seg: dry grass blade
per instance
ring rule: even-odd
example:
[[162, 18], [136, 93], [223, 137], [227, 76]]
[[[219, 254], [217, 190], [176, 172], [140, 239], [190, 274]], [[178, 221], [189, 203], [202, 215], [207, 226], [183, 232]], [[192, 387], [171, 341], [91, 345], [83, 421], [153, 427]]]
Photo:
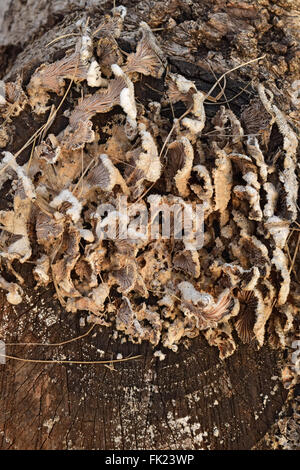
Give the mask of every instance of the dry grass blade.
[[297, 254], [299, 249], [300, 241], [300, 235], [299, 233], [298, 238], [294, 254], [293, 256], [291, 265], [289, 269], [289, 275], [293, 269], [295, 262]]
[[96, 324], [93, 324], [91, 328], [85, 333], [84, 334], [77, 337], [73, 338], [72, 339], [57, 343], [9, 343], [5, 343], [7, 347], [8, 346], [25, 346], [29, 347], [36, 346], [46, 346], [55, 347], [60, 346], [74, 342], [79, 340], [87, 336], [91, 333], [94, 328]]
[[78, 33], [68, 33], [70, 34], [66, 34], [58, 37], [53, 40], [46, 45], [46, 48], [53, 44], [54, 43], [62, 39], [64, 39], [68, 37], [75, 36], [80, 36], [80, 34]]
[[246, 62], [239, 65], [227, 71], [223, 74], [221, 76], [215, 83], [212, 87], [207, 94], [210, 95], [225, 76], [234, 71], [245, 66], [263, 59], [267, 56], [265, 55], [259, 57]]
[[112, 364], [117, 363], [126, 362], [138, 359], [142, 357], [141, 355], [133, 356], [121, 359], [96, 361], [90, 361], [68, 360], [54, 360], [28, 359], [15, 356], [0, 354], [0, 357], [26, 363], [33, 363], [38, 364], [36, 363], [47, 364], [67, 364], [72, 365], [76, 364], [81, 365], [99, 365]]

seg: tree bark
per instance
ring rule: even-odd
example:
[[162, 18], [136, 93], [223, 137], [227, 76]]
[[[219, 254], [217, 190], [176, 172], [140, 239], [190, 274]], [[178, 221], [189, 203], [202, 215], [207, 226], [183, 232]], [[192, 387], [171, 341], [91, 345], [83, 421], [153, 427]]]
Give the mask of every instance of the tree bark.
[[[246, 345], [239, 343], [234, 355], [223, 361], [219, 359], [217, 349], [209, 346], [203, 336], [193, 339], [189, 348], [180, 347], [178, 353], [168, 352], [164, 362], [154, 357], [150, 345], [121, 344], [119, 340], [113, 338], [111, 330], [96, 326], [90, 334], [79, 340], [55, 347], [35, 346], [7, 346], [6, 354], [27, 359], [92, 361], [102, 359], [115, 359], [119, 352], [124, 357], [140, 355], [139, 359], [108, 365], [45, 364], [8, 360], [0, 369], [0, 449], [233, 449], [270, 448], [262, 439], [274, 424], [287, 398], [287, 392], [279, 381], [285, 353], [264, 345], [260, 350], [254, 344]], [[199, 90], [208, 91], [218, 75], [229, 69], [235, 58], [243, 62], [266, 53], [265, 61], [260, 67], [256, 64], [230, 76], [227, 81], [226, 99], [234, 98], [252, 77], [269, 80], [286, 89], [294, 82], [296, 72], [291, 65], [297, 53], [297, 33], [291, 21], [292, 2], [280, 0], [275, 8], [272, 2], [264, 1], [233, 4], [224, 0], [191, 2], [185, 1], [154, 2], [126, 0], [122, 3], [128, 8], [125, 24], [127, 33], [121, 39], [121, 46], [128, 52], [132, 46], [132, 31], [141, 20], [147, 21], [153, 29], [166, 28], [172, 17], [177, 23], [173, 29], [158, 32], [169, 59], [170, 68], [194, 80]], [[73, 36], [46, 47], [53, 39], [75, 31], [77, 19], [90, 17], [91, 24], [97, 25], [103, 14], [108, 13], [114, 4], [110, 1], [56, 0], [51, 2], [36, 0], [7, 0], [1, 2], [0, 17], [1, 77], [6, 80], [21, 74], [25, 84], [34, 69], [44, 61], [56, 59], [76, 42]], [[5, 295], [1, 296], [0, 336], [6, 343], [33, 342], [59, 343], [85, 334], [91, 326], [79, 323], [80, 315], [67, 313], [56, 300], [53, 289], [35, 289], [30, 265], [18, 266], [27, 281], [26, 301], [14, 308], [6, 302]], [[12, 152], [17, 151], [43, 122], [25, 113], [15, 122], [16, 134], [8, 149]], [[239, 115], [255, 92], [249, 88], [232, 101], [232, 109]], [[206, 107], [207, 116], [212, 116], [218, 108], [213, 104]], [[58, 132], [63, 126], [64, 118], [60, 115], [54, 125]], [[150, 88], [141, 86], [136, 95], [142, 99]], [[144, 80], [159, 92], [160, 81]], [[291, 102], [279, 96], [286, 111]], [[29, 152], [24, 152], [21, 160], [26, 161]]]

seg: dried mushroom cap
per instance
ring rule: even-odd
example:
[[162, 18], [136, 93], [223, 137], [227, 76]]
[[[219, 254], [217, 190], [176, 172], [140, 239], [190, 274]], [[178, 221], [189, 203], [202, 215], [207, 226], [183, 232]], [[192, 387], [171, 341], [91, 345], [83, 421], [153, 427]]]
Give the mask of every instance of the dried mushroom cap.
[[266, 129], [270, 128], [271, 115], [267, 112], [262, 103], [260, 99], [254, 98], [256, 99], [251, 100], [250, 105], [245, 108], [241, 115], [241, 120], [245, 127], [247, 134], [255, 134], [262, 133]]
[[214, 263], [210, 266], [210, 270], [216, 280], [222, 276], [224, 280], [226, 278], [225, 285], [232, 289], [237, 287], [241, 288], [245, 291], [251, 291], [255, 288], [258, 281], [260, 277], [260, 273], [259, 269], [255, 265], [248, 269], [244, 269], [242, 266], [235, 264], [227, 263], [223, 263], [220, 261], [214, 261]]
[[133, 263], [128, 263], [127, 265], [120, 269], [112, 272], [112, 276], [115, 280], [119, 287], [118, 290], [123, 293], [125, 294], [130, 292], [134, 288], [136, 281], [137, 276], [137, 272], [136, 265]]
[[269, 339], [270, 343], [273, 348], [286, 347], [287, 345], [287, 340], [291, 331], [293, 327], [294, 318], [297, 313], [297, 308], [289, 303], [285, 305], [274, 309], [273, 313], [268, 323], [268, 331]]
[[[122, 303], [118, 311], [116, 321], [116, 326], [118, 330], [123, 331], [130, 337], [133, 342], [139, 343], [144, 340], [147, 340], [154, 345], [157, 345], [159, 341], [162, 323], [159, 316], [154, 312], [152, 312], [145, 307], [144, 303], [141, 308], [134, 311], [128, 297], [123, 297]], [[144, 320], [148, 321], [151, 327], [144, 325]]]
[[186, 102], [190, 107], [193, 102], [193, 96], [197, 91], [195, 86], [193, 82], [187, 79], [183, 75], [177, 74], [169, 73], [167, 79], [168, 88], [167, 92], [167, 96], [169, 100], [173, 103], [180, 101]]
[[66, 211], [66, 215], [70, 216], [75, 224], [77, 222], [79, 221], [82, 208], [82, 205], [80, 201], [68, 190], [63, 190], [60, 194], [56, 196], [50, 204], [50, 207], [57, 209], [59, 209], [64, 203], [68, 203], [69, 206]]
[[225, 151], [218, 148], [216, 143], [214, 145], [214, 149], [218, 157], [216, 161], [216, 166], [212, 172], [214, 180], [215, 198], [215, 205], [214, 210], [218, 210], [220, 212], [221, 222], [222, 226], [226, 224], [228, 220], [228, 212], [227, 210], [228, 204], [231, 198], [232, 180], [232, 166], [229, 158]]
[[140, 29], [142, 34], [142, 38], [137, 46], [136, 52], [129, 55], [124, 69], [125, 73], [133, 73], [137, 72], [146, 75], [150, 75], [157, 78], [161, 77], [164, 71], [166, 63], [166, 60], [163, 53], [159, 47], [153, 34], [149, 26], [145, 22], [141, 22]]
[[279, 305], [283, 305], [286, 303], [290, 288], [290, 273], [288, 267], [288, 262], [287, 258], [284, 253], [280, 248], [276, 248], [273, 254], [272, 263], [280, 274], [281, 278], [280, 288], [279, 290], [277, 303]]
[[76, 129], [80, 121], [87, 122], [97, 113], [108, 113], [114, 106], [121, 105], [127, 115], [128, 120], [134, 128], [136, 125], [136, 109], [133, 84], [130, 80], [117, 64], [113, 64], [111, 68], [117, 78], [109, 82], [107, 89], [98, 92], [88, 97], [80, 99], [78, 104], [70, 116], [70, 124], [73, 129]]
[[82, 64], [80, 60], [80, 56], [78, 53], [74, 53], [52, 64], [43, 64], [36, 70], [27, 87], [27, 91], [30, 97], [30, 103], [33, 108], [38, 114], [43, 113], [48, 109], [46, 106], [50, 97], [48, 92], [53, 92], [59, 95], [63, 93], [66, 78], [71, 79], [76, 79], [80, 81], [85, 79], [87, 75], [87, 68], [86, 64]]
[[123, 64], [123, 60], [122, 55], [114, 38], [105, 36], [100, 38], [98, 43], [97, 50], [97, 54], [99, 59], [101, 71], [105, 74], [106, 77], [110, 78], [112, 74], [111, 66], [114, 64], [121, 66]]
[[74, 227], [67, 227], [64, 233], [60, 250], [62, 256], [51, 266], [52, 274], [57, 285], [57, 289], [62, 298], [65, 297], [70, 297], [72, 298], [81, 297], [77, 289], [75, 289], [71, 275], [74, 268], [80, 256], [79, 250], [80, 232]]
[[273, 239], [275, 244], [278, 248], [282, 249], [285, 247], [290, 231], [289, 222], [286, 220], [280, 219], [282, 218], [275, 216], [271, 216], [273, 217], [270, 217], [266, 220], [265, 225]]
[[106, 85], [106, 80], [102, 79], [101, 74], [100, 66], [96, 60], [92, 60], [92, 61], [87, 71], [86, 79], [87, 81], [88, 86], [93, 87], [98, 87]]
[[[233, 189], [234, 194], [241, 200], [246, 199], [249, 203], [250, 208], [249, 219], [258, 221], [262, 221], [262, 213], [260, 205], [260, 196], [258, 191], [252, 184], [248, 184], [245, 186], [235, 186]], [[251, 180], [255, 185], [255, 176], [252, 180], [249, 176], [249, 180]]]
[[254, 326], [258, 301], [253, 292], [254, 291], [248, 291], [243, 297], [240, 301], [240, 309], [238, 317], [235, 322], [234, 326], [240, 338], [243, 343], [250, 343], [254, 338], [253, 328]]
[[102, 308], [104, 307], [104, 304], [109, 295], [110, 290], [110, 286], [106, 283], [103, 283], [101, 284], [92, 290], [92, 297], [96, 305]]
[[167, 98], [171, 103], [175, 103], [179, 101], [183, 101], [194, 116], [193, 118], [189, 117], [184, 117], [181, 121], [182, 125], [188, 130], [188, 137], [194, 140], [196, 136], [200, 134], [204, 127], [205, 123], [205, 113], [204, 106], [205, 94], [197, 90], [195, 84], [181, 75], [169, 73], [168, 76], [169, 80], [168, 83]]
[[42, 158], [43, 159], [48, 163], [52, 163], [52, 164], [56, 163], [61, 153], [61, 149], [58, 144], [58, 142], [56, 138], [53, 134], [50, 134], [47, 139], [35, 148], [35, 153], [38, 158]]
[[[212, 199], [213, 193], [213, 187], [210, 174], [206, 167], [203, 165], [197, 165], [192, 168], [192, 171], [196, 173], [199, 184], [191, 184], [190, 186], [192, 190], [197, 196], [200, 200], [206, 200], [208, 201]], [[204, 182], [201, 184], [202, 180]]]
[[35, 199], [36, 196], [33, 184], [26, 174], [23, 167], [19, 166], [16, 161], [15, 157], [9, 152], [3, 152], [4, 157], [0, 164], [0, 169], [1, 173], [4, 172], [4, 176], [0, 177], [0, 183], [1, 187], [6, 179], [7, 179], [6, 172], [9, 168], [15, 173], [18, 180], [22, 187], [22, 192], [20, 192], [20, 186], [16, 192], [17, 192], [19, 196], [23, 199], [27, 198], [31, 200]]
[[255, 160], [255, 162], [259, 169], [259, 173], [262, 180], [264, 183], [267, 179], [268, 171], [268, 167], [266, 163], [265, 162], [264, 156], [259, 146], [258, 141], [255, 137], [249, 137], [247, 141], [247, 148], [250, 154]]
[[69, 126], [63, 131], [59, 137], [60, 144], [64, 149], [71, 150], [78, 150], [84, 148], [85, 144], [92, 143], [95, 139], [95, 133], [92, 128], [92, 122], [88, 120], [79, 120], [79, 122], [74, 124], [73, 126]]
[[57, 62], [50, 64], [43, 64], [37, 69], [32, 77], [27, 89], [28, 93], [32, 95], [36, 89], [41, 89], [47, 91], [55, 92], [57, 94], [61, 94], [65, 78], [72, 79], [73, 77], [78, 80], [82, 80], [86, 78], [86, 64], [82, 63], [80, 55], [81, 54], [75, 53], [67, 56]]
[[[212, 120], [206, 117], [204, 107], [205, 94], [184, 76], [167, 72], [164, 77], [165, 59], [149, 27], [142, 22], [140, 30], [142, 36], [134, 53], [127, 55], [126, 63], [116, 40], [121, 34], [125, 9], [119, 8], [110, 16], [105, 17], [92, 36], [86, 27], [74, 51], [53, 64], [44, 64], [33, 73], [25, 92], [20, 81], [6, 84], [6, 99], [0, 99], [0, 111], [5, 122], [0, 135], [0, 146], [4, 148], [14, 139], [15, 119], [25, 106], [35, 112], [44, 112], [46, 105], [58, 105], [50, 93], [63, 94], [66, 78], [73, 92], [64, 101], [65, 115], [70, 123], [55, 136], [52, 116], [43, 129], [28, 163], [21, 167], [11, 153], [4, 152], [0, 167], [0, 188], [8, 190], [7, 209], [0, 211], [0, 253], [2, 266], [17, 278], [17, 283], [8, 283], [0, 277], [0, 287], [6, 290], [8, 302], [21, 303], [23, 280], [11, 264], [15, 260], [33, 263], [33, 275], [39, 285], [54, 285], [58, 299], [68, 312], [88, 311], [88, 321], [104, 326], [112, 325], [123, 339], [138, 343], [145, 341], [177, 351], [179, 344], [202, 333], [210, 344], [218, 348], [222, 360], [236, 350], [234, 327], [241, 341], [255, 341], [260, 348], [267, 339], [275, 347], [285, 345], [297, 313], [291, 301], [293, 268], [289, 265], [287, 242], [298, 247], [291, 224], [296, 221], [298, 190], [297, 137], [288, 117], [280, 111], [271, 92], [258, 84], [258, 96], [242, 114], [241, 121], [232, 110], [221, 107]], [[165, 97], [158, 95], [156, 103], [136, 100], [134, 84], [138, 95], [144, 80], [141, 74], [160, 79], [161, 88], [166, 90]], [[182, 101], [186, 109], [184, 117], [172, 120], [163, 107]], [[275, 155], [269, 140], [275, 124], [282, 137]], [[215, 130], [200, 136], [206, 123]], [[93, 55], [97, 39], [99, 64]], [[170, 235], [166, 234], [164, 220], [169, 220]], [[156, 233], [144, 233], [145, 228], [157, 229]], [[119, 205], [128, 200], [127, 212]], [[184, 212], [184, 228], [178, 224]], [[71, 106], [79, 91], [81, 98]], [[263, 132], [253, 132], [259, 124]], [[101, 87], [97, 92], [87, 87]]]
[[64, 225], [62, 220], [58, 220], [54, 218], [54, 214], [52, 216], [41, 211], [39, 211], [36, 218], [36, 227], [35, 227], [37, 238], [38, 243], [42, 245], [49, 245], [56, 239], [58, 239], [63, 235]]
[[136, 105], [134, 93], [134, 88], [133, 84], [129, 78], [122, 70], [117, 64], [113, 64], [111, 67], [116, 77], [119, 77], [123, 79], [126, 85], [122, 90], [120, 94], [120, 104], [127, 116], [128, 121], [133, 128], [137, 126], [136, 121], [137, 114]]
[[134, 314], [129, 300], [127, 297], [123, 297], [123, 300], [121, 305], [118, 311], [116, 319], [116, 327], [118, 330], [125, 331], [129, 331], [134, 328], [133, 324], [134, 318]]
[[113, 14], [112, 16], [108, 15], [104, 16], [101, 22], [93, 33], [93, 36], [103, 38], [101, 37], [106, 37], [119, 38], [123, 27], [124, 18], [125, 18], [127, 11], [126, 7], [121, 5], [112, 10]]
[[196, 117], [192, 119], [188, 117], [183, 118], [181, 122], [186, 127], [191, 131], [192, 135], [195, 134], [195, 135], [200, 134], [205, 124], [205, 116], [204, 103], [205, 97], [204, 93], [198, 91], [193, 94], [193, 104], [191, 112]]
[[190, 282], [184, 281], [179, 284], [178, 287], [182, 295], [182, 300], [188, 304], [192, 304], [197, 306], [196, 314], [202, 316], [206, 320], [214, 322], [220, 321], [227, 312], [231, 302], [230, 296], [228, 291], [224, 291], [219, 297], [216, 303], [213, 298], [210, 294], [198, 292]]

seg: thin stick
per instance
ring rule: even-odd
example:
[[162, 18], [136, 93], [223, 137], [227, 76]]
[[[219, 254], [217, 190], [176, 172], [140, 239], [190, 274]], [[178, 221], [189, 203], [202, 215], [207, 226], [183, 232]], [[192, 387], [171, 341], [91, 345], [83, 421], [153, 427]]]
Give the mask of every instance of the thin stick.
[[[210, 98], [212, 98], [211, 101], [215, 102], [219, 100], [219, 98], [223, 95], [226, 101], [226, 104], [228, 104], [227, 95], [226, 97], [225, 91], [227, 83], [226, 82], [226, 77], [224, 77], [224, 83], [222, 88], [221, 83], [219, 83], [220, 93], [222, 94], [218, 94], [216, 98], [214, 100], [212, 97], [208, 96], [208, 100], [210, 100]], [[210, 69], [215, 79], [216, 80], [217, 80], [217, 76], [216, 76], [214, 71], [209, 63], [208, 64]]]
[[80, 197], [83, 192], [84, 186], [83, 176], [84, 170], [84, 151], [82, 147], [81, 152], [81, 162], [82, 166], [81, 170], [82, 174], [81, 179], [82, 183], [81, 186]]
[[111, 158], [112, 160], [117, 162], [120, 163], [121, 163], [130, 167], [134, 169], [135, 169], [137, 168], [133, 165], [124, 160], [118, 159], [117, 157], [113, 156], [111, 156]]
[[41, 133], [42, 133], [44, 129], [47, 125], [49, 121], [50, 116], [52, 112], [52, 109], [46, 123], [41, 126], [30, 138], [18, 152], [14, 155], [15, 157], [15, 159], [32, 143], [34, 139], [38, 138]]
[[60, 302], [63, 307], [66, 307], [67, 304], [63, 298], [63, 297], [59, 291], [57, 283], [54, 276], [53, 277], [53, 282], [56, 292], [58, 298]]
[[256, 136], [260, 135], [259, 133], [255, 134], [243, 134], [243, 136], [240, 136], [240, 134], [223, 134], [213, 133], [217, 131], [210, 131], [210, 132], [202, 134], [202, 136], [210, 136], [215, 137], [213, 136], [220, 137], [243, 137]]
[[152, 87], [147, 83], [145, 83], [145, 86], [153, 91], [162, 95], [165, 93]]
[[39, 137], [41, 143], [42, 139], [43, 140], [46, 133], [48, 129], [49, 123], [51, 126], [50, 120], [51, 122], [52, 115], [52, 113], [54, 117], [55, 109], [54, 105], [52, 105], [50, 114], [45, 125], [45, 127]]
[[[42, 126], [37, 130], [17, 153], [13, 155], [15, 159], [19, 156], [22, 151], [26, 149], [33, 141], [37, 139], [39, 135], [42, 131], [46, 124], [45, 124]], [[0, 170], [0, 174], [4, 171], [9, 167], [9, 164], [5, 164]]]
[[30, 168], [34, 152], [36, 144], [36, 142], [37, 138], [35, 138], [33, 142], [33, 143], [30, 156], [27, 167], [27, 175], [29, 172]]
[[[292, 260], [289, 249], [288, 248], [287, 246], [287, 252], [290, 263], [292, 264]], [[296, 272], [294, 266], [292, 270], [295, 276], [295, 277], [299, 283], [299, 280]]]
[[238, 93], [231, 98], [221, 102], [220, 101], [216, 102], [209, 102], [205, 101], [203, 102], [207, 105], [216, 105], [227, 104], [234, 100], [244, 92], [248, 87], [251, 83], [252, 80], [248, 82], [248, 83], [245, 87], [241, 89], [239, 93]]

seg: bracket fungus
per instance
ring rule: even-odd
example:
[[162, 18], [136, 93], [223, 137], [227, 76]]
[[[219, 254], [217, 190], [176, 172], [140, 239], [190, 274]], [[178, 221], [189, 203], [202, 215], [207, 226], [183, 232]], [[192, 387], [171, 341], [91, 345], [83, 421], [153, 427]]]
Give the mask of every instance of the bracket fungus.
[[[289, 299], [292, 284], [286, 242], [297, 214], [298, 174], [296, 133], [283, 112], [276, 106], [274, 97], [261, 83], [257, 87], [257, 96], [240, 117], [222, 105], [211, 120], [206, 118], [204, 102], [206, 95], [190, 80], [167, 69], [167, 59], [149, 26], [142, 21], [135, 51], [128, 54], [126, 61], [118, 44], [125, 12], [121, 8], [113, 18], [107, 17], [92, 36], [86, 29], [73, 50], [56, 62], [41, 65], [34, 71], [26, 88], [19, 80], [7, 84], [7, 101], [0, 103], [0, 118], [7, 119], [10, 100], [16, 105], [8, 117], [12, 121], [24, 111], [25, 104], [40, 120], [53, 103], [53, 94], [63, 96], [68, 79], [75, 92], [64, 104], [64, 123], [57, 133], [44, 127], [27, 163], [19, 165], [14, 155], [4, 150], [0, 164], [0, 185], [9, 184], [9, 197], [6, 209], [0, 211], [0, 247], [1, 271], [14, 275], [13, 262], [31, 262], [37, 286], [54, 286], [58, 299], [68, 312], [86, 311], [89, 322], [114, 328], [121, 337], [136, 343], [148, 341], [155, 347], [164, 347], [176, 351], [183, 340], [203, 333], [209, 343], [219, 349], [221, 359], [235, 352], [238, 337], [244, 342], [255, 341], [260, 348], [269, 337], [273, 346], [283, 346], [297, 311]], [[164, 86], [160, 102], [142, 102], [136, 98], [136, 89], [145, 77], [161, 80]], [[21, 303], [23, 294], [19, 278], [13, 284], [0, 276], [0, 287], [7, 292], [7, 301], [14, 305]], [[267, 158], [271, 131], [275, 124], [282, 137], [276, 165]], [[202, 243], [195, 247], [194, 211], [197, 206], [202, 207]], [[264, 133], [247, 136], [253, 127], [248, 121], [258, 110], [262, 115]], [[185, 108], [184, 115], [176, 119], [162, 109], [180, 102]], [[181, 233], [177, 226], [183, 212], [191, 222]], [[168, 212], [168, 234], [163, 233], [164, 210]], [[141, 228], [156, 228], [154, 235], [142, 236]], [[208, 121], [213, 131], [204, 137], [201, 133]], [[120, 200], [127, 203], [125, 212]]]

